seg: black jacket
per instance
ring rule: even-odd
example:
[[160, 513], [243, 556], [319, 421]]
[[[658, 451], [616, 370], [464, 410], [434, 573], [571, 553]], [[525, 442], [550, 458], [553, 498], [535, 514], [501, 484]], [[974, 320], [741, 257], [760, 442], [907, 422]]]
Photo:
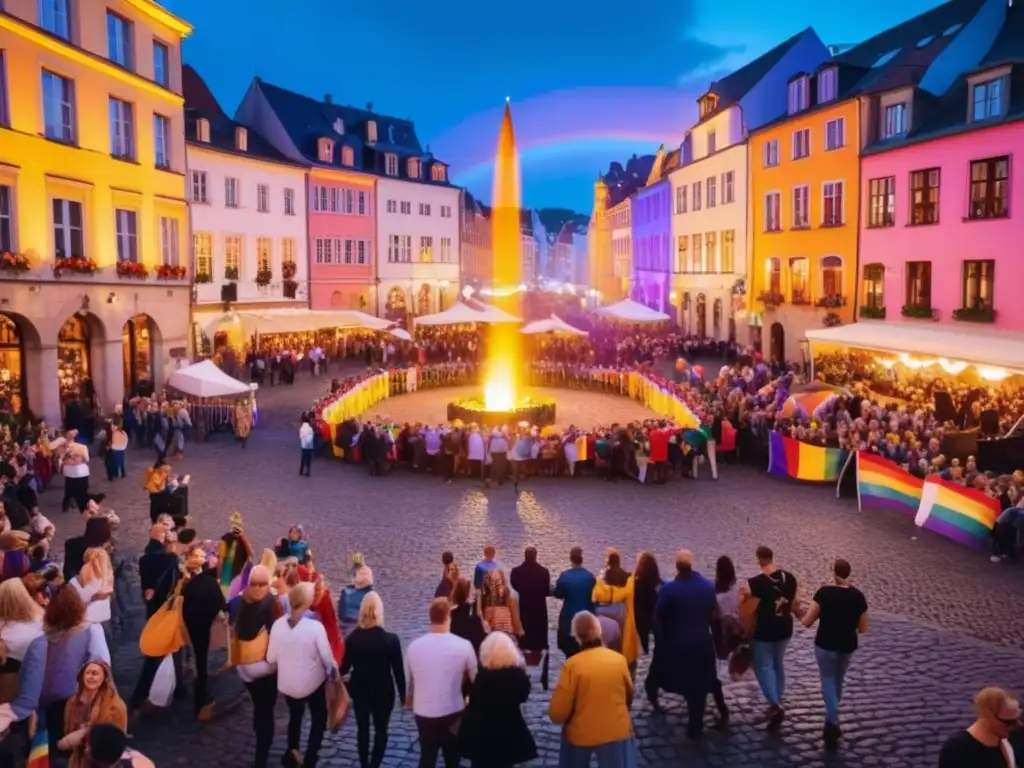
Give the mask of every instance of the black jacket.
[[547, 598], [551, 593], [551, 579], [549, 570], [545, 568], [535, 561], [526, 561], [511, 570], [510, 585], [518, 593], [520, 617], [524, 633], [519, 646], [525, 650], [538, 651], [547, 649], [549, 644], [548, 637], [549, 630], [548, 619]]
[[469, 641], [473, 646], [475, 653], [479, 655], [480, 646], [486, 636], [481, 617], [473, 612], [470, 605], [466, 604], [452, 609], [450, 615], [451, 620], [450, 629], [451, 633]]
[[214, 573], [207, 568], [191, 577], [182, 589], [182, 616], [194, 644], [196, 638], [205, 635], [208, 639], [209, 630], [218, 614], [227, 610], [226, 600], [220, 585]]
[[480, 669], [472, 686], [467, 707], [459, 730], [461, 754], [477, 765], [484, 765], [494, 768], [503, 768], [532, 760], [538, 755], [536, 745], [522, 714], [521, 705], [527, 701], [530, 691], [530, 680], [524, 668], [515, 667], [495, 670]]
[[381, 628], [357, 628], [351, 632], [345, 640], [345, 653], [341, 674], [351, 673], [347, 688], [356, 705], [389, 710], [394, 707], [396, 687], [401, 702], [406, 699], [406, 684], [401, 645], [398, 636]]
[[147, 616], [151, 615], [166, 601], [177, 581], [178, 571], [178, 559], [176, 555], [166, 551], [163, 544], [155, 540], [150, 540], [144, 550], [144, 554], [140, 556], [138, 565], [140, 582], [140, 587], [144, 595], [147, 590], [154, 589], [154, 596], [147, 604]]

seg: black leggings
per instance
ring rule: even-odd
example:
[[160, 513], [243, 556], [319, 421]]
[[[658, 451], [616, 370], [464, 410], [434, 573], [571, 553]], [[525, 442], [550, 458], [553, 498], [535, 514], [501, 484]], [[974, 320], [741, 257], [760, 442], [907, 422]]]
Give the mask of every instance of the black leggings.
[[253, 717], [252, 724], [256, 739], [254, 767], [259, 768], [266, 768], [274, 736], [274, 710], [277, 698], [277, 677], [275, 673], [245, 684], [253, 703]]
[[[359, 759], [361, 768], [380, 768], [383, 762], [388, 743], [388, 727], [394, 702], [372, 705], [353, 702], [357, 727], [357, 739]], [[372, 718], [374, 732], [372, 756], [370, 750], [370, 726]]]
[[88, 503], [89, 476], [77, 478], [64, 477], [64, 493], [62, 503], [62, 512], [68, 511], [71, 501], [74, 501], [78, 508], [79, 512], [84, 512]]
[[289, 714], [287, 737], [287, 751], [299, 750], [303, 718], [307, 704], [310, 711], [310, 723], [309, 736], [306, 751], [302, 762], [303, 768], [315, 768], [326, 728], [328, 715], [325, 683], [308, 696], [299, 700], [285, 696]]

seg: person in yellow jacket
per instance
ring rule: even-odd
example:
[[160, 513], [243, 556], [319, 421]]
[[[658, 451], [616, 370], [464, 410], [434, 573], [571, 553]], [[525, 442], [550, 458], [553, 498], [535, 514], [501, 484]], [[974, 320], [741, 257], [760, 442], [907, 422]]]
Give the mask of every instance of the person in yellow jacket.
[[624, 587], [611, 586], [603, 578], [597, 581], [593, 590], [593, 601], [596, 606], [622, 604], [624, 608], [621, 624], [622, 643], [621, 652], [628, 664], [631, 676], [635, 676], [636, 667], [641, 645], [640, 636], [637, 629], [634, 609], [635, 587], [635, 575], [630, 574]]
[[146, 470], [143, 487], [150, 495], [150, 515], [152, 523], [155, 524], [160, 515], [167, 511], [169, 496], [167, 485], [170, 469], [162, 455], [156, 459], [153, 465]]

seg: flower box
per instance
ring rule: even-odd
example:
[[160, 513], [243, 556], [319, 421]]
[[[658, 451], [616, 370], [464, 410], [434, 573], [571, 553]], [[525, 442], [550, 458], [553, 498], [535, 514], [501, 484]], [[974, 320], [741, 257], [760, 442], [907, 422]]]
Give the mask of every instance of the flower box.
[[208, 273], [199, 272], [194, 277], [194, 283], [199, 284], [205, 284], [212, 283], [212, 276]]
[[225, 267], [224, 274], [224, 278], [227, 280], [239, 280], [239, 271], [238, 267], [230, 267]]
[[255, 279], [256, 284], [260, 286], [265, 286], [269, 285], [273, 278], [273, 274], [271, 270], [267, 269], [262, 269], [257, 272]]
[[758, 301], [762, 302], [767, 307], [776, 307], [784, 303], [785, 301], [783, 294], [769, 291], [764, 291], [758, 297]]
[[925, 306], [903, 305], [901, 312], [904, 317], [920, 319], [936, 319], [937, 312], [929, 306]]
[[93, 259], [79, 256], [72, 256], [68, 257], [57, 257], [54, 261], [54, 265], [53, 269], [55, 277], [59, 277], [66, 272], [84, 275], [92, 275], [98, 270], [98, 266]]
[[162, 280], [180, 280], [185, 278], [188, 269], [183, 265], [174, 265], [160, 264], [156, 270], [156, 278]]
[[823, 325], [828, 328], [835, 327], [841, 325], [842, 321], [841, 317], [836, 312], [828, 312], [823, 319]]
[[952, 314], [955, 320], [964, 322], [993, 323], [996, 319], [996, 312], [992, 307], [978, 308], [965, 308], [955, 309]]
[[282, 276], [284, 280], [290, 281], [297, 275], [297, 264], [293, 261], [287, 261], [282, 263]]
[[298, 283], [292, 280], [285, 280], [283, 283], [283, 294], [284, 298], [295, 299], [297, 295]]
[[830, 295], [819, 297], [815, 305], [820, 308], [836, 308], [845, 307], [847, 303], [846, 297], [841, 295]]
[[116, 271], [119, 278], [126, 279], [146, 280], [149, 275], [148, 269], [142, 264], [137, 262], [123, 261], [119, 261], [116, 265]]
[[885, 306], [879, 307], [862, 306], [859, 310], [859, 316], [863, 319], [880, 319], [884, 320], [886, 317], [886, 310]]
[[30, 270], [31, 266], [27, 256], [23, 254], [4, 251], [0, 256], [0, 271], [17, 273], [21, 273]]

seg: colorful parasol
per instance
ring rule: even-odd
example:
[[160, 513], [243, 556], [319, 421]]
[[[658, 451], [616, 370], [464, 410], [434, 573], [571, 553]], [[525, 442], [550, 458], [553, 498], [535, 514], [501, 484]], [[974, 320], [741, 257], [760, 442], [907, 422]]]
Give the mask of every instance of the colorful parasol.
[[819, 383], [813, 383], [800, 388], [800, 390], [793, 393], [784, 403], [780, 413], [781, 418], [791, 419], [800, 416], [808, 419], [821, 408], [844, 392], [839, 388]]

